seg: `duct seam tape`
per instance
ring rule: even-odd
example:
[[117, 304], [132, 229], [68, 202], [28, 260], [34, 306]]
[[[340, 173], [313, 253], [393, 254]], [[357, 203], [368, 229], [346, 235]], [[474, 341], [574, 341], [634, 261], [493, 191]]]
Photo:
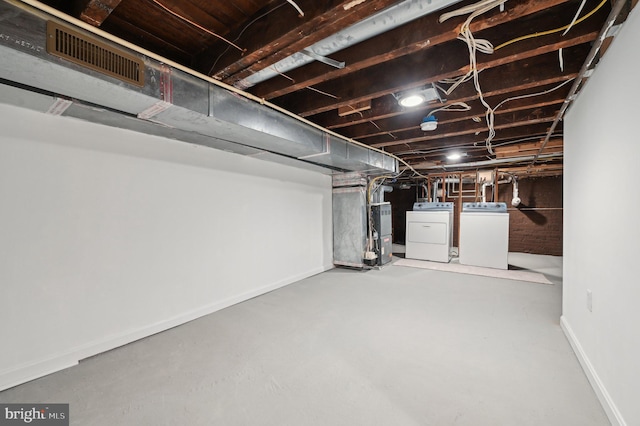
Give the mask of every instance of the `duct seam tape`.
[[56, 98], [54, 102], [51, 106], [46, 112], [46, 114], [57, 116], [62, 115], [73, 103], [71, 100]]
[[141, 119], [147, 120], [166, 110], [172, 106], [173, 104], [169, 102], [163, 101], [159, 101], [155, 103], [155, 104], [143, 111], [136, 116]]

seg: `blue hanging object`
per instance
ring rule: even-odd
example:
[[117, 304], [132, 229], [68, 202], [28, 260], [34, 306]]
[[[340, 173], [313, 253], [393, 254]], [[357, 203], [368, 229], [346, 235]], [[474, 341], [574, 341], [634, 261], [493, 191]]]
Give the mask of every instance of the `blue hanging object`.
[[424, 117], [422, 121], [420, 126], [422, 131], [432, 131], [436, 129], [437, 127], [438, 122], [436, 117], [431, 115], [427, 115], [429, 116]]

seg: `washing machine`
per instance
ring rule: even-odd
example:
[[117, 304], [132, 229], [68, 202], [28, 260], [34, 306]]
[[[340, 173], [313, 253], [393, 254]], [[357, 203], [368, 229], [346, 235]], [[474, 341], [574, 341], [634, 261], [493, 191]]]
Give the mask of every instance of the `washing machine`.
[[506, 203], [488, 202], [490, 203], [463, 203], [460, 218], [459, 255], [459, 263], [465, 265], [478, 266], [499, 269], [508, 269], [509, 221], [509, 216]]
[[449, 263], [453, 231], [453, 202], [419, 202], [414, 204], [413, 210], [406, 213], [406, 258]]

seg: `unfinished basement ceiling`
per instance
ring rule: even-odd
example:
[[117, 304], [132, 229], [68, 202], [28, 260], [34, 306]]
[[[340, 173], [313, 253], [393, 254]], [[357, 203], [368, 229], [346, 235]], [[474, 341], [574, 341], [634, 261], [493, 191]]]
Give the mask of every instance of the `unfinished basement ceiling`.
[[[635, 2], [599, 0], [508, 0], [475, 17], [468, 27], [474, 39], [492, 42], [494, 53], [476, 52], [478, 83], [486, 105], [482, 103], [472, 78], [446, 95], [451, 80], [465, 75], [470, 69], [470, 51], [468, 43], [457, 38], [469, 13], [443, 20], [442, 15], [477, 3], [472, 1], [364, 0], [359, 1], [267, 0], [46, 0], [42, 2], [121, 38], [209, 76], [238, 87], [349, 138], [397, 155], [423, 173], [494, 167], [524, 175], [557, 175], [562, 173], [562, 121], [557, 119], [565, 102], [579, 86], [584, 68], [593, 68], [608, 44], [611, 10], [617, 8], [615, 25], [622, 22]], [[437, 85], [440, 99], [414, 108], [400, 107], [394, 94], [426, 86]], [[367, 18], [383, 32], [341, 49], [351, 35], [353, 25]], [[462, 101], [470, 108], [465, 111], [444, 110], [433, 113], [439, 123], [434, 131], [422, 131], [419, 124], [434, 109], [449, 106], [459, 108]], [[402, 8], [411, 9], [414, 16], [427, 15], [391, 26]], [[488, 147], [487, 105], [494, 109], [494, 136]], [[301, 59], [301, 66], [283, 71], [282, 64]], [[465, 155], [455, 162], [445, 158], [453, 150]], [[385, 9], [397, 5], [394, 13], [384, 13]], [[302, 51], [316, 45], [311, 54]], [[577, 14], [578, 20], [565, 31]], [[254, 77], [261, 72], [265, 80]]]

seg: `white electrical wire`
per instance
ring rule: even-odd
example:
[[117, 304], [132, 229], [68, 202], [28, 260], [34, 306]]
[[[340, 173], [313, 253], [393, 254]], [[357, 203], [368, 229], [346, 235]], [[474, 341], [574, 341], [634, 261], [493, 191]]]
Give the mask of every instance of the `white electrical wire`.
[[445, 110], [456, 111], [468, 111], [472, 108], [469, 105], [464, 102], [456, 102], [430, 111], [427, 115], [427, 116], [431, 116], [432, 115], [436, 112]]
[[[535, 93], [516, 96], [508, 98], [502, 101], [493, 108], [490, 108], [487, 112], [487, 120], [491, 129], [494, 127], [495, 111], [507, 102], [515, 100], [533, 97], [548, 94], [554, 91], [559, 89], [575, 79], [576, 78], [571, 78], [552, 88], [539, 92]], [[487, 139], [488, 146], [491, 146], [491, 141], [493, 138], [492, 136], [491, 139]], [[495, 130], [492, 135], [495, 136]]]
[[561, 48], [558, 49], [559, 57], [559, 64], [561, 72], [564, 72], [564, 66], [563, 49]]
[[470, 25], [473, 19], [482, 14], [492, 9], [505, 3], [508, 0], [483, 0], [479, 2], [442, 15], [440, 15], [439, 22], [443, 22], [451, 17], [464, 15], [470, 13], [470, 14], [460, 28], [460, 34], [458, 38], [466, 42], [469, 52], [470, 70], [462, 79], [466, 79], [469, 75], [473, 75], [474, 86], [481, 102], [486, 108], [486, 118], [489, 134], [485, 142], [487, 149], [491, 155], [495, 155], [491, 146], [491, 141], [495, 135], [495, 131], [493, 127], [493, 123], [490, 119], [490, 115], [491, 107], [485, 100], [479, 83], [476, 54], [478, 50], [482, 53], [493, 54], [493, 45], [487, 40], [482, 39], [478, 40], [475, 39], [470, 29]]
[[574, 17], [570, 23], [567, 28], [563, 33], [562, 36], [566, 35], [568, 32], [570, 30], [577, 20], [586, 2], [586, 0], [582, 0], [582, 1]]
[[[234, 43], [238, 41], [242, 36], [247, 29], [257, 21], [268, 15], [286, 4], [287, 3], [283, 3], [278, 5], [259, 16], [255, 18], [244, 27], [233, 41]], [[227, 46], [227, 48], [218, 56], [209, 70], [208, 75], [210, 75], [223, 55], [225, 55], [229, 50], [231, 46]], [[280, 73], [276, 70], [280, 74], [286, 77], [284, 74]]]
[[[442, 91], [444, 94], [449, 95], [460, 85], [465, 82], [469, 81], [472, 77], [472, 73], [468, 71], [468, 73], [460, 77], [456, 78], [448, 78], [440, 80], [438, 83], [446, 84], [450, 84], [449, 88], [445, 89], [442, 87], [436, 84], [435, 87]], [[482, 70], [478, 71], [481, 72]]]
[[290, 4], [299, 12], [300, 16], [304, 16], [304, 13], [300, 7], [294, 2], [296, 1], [290, 0], [285, 0]]
[[493, 112], [506, 103], [510, 101], [543, 95], [548, 94], [556, 90], [557, 90], [571, 82], [576, 78], [574, 76], [573, 78], [566, 80], [558, 85], [544, 91], [528, 94], [511, 97], [506, 99], [502, 101], [493, 108], [492, 111]]
[[[495, 0], [483, 0], [479, 2], [462, 8], [460, 8], [455, 10], [441, 15], [438, 21], [441, 23], [448, 19], [452, 17], [465, 15], [471, 13], [473, 13], [483, 7], [491, 4], [495, 2]], [[492, 8], [500, 4], [489, 7]]]

